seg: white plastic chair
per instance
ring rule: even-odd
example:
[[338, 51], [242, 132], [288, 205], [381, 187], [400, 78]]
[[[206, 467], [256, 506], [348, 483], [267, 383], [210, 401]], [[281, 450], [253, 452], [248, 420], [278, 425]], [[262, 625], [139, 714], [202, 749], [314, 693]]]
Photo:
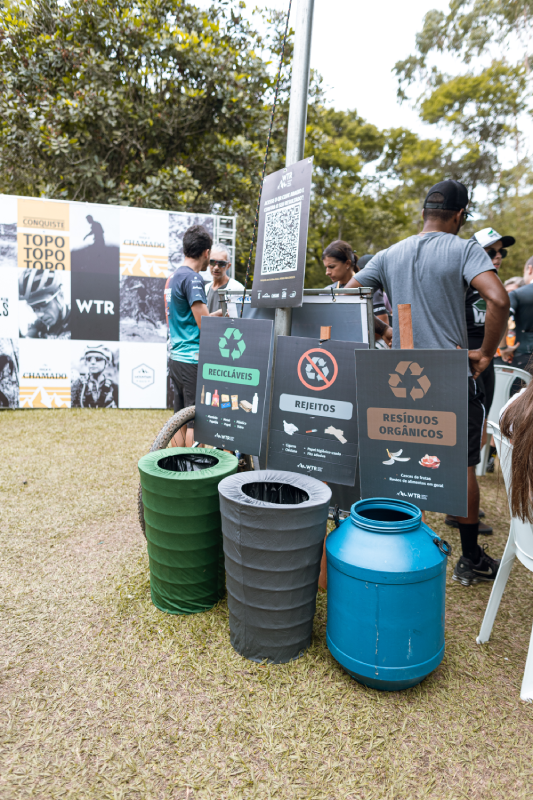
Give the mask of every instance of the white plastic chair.
[[[479, 634], [476, 640], [478, 644], [484, 643], [489, 640], [500, 603], [515, 557], [528, 569], [533, 573], [533, 525], [512, 516], [510, 526], [509, 535], [498, 572], [489, 599]], [[493, 422], [489, 422], [487, 427], [492, 428], [508, 499], [510, 498], [511, 478], [512, 444], [501, 434], [499, 426]], [[532, 631], [520, 694], [521, 699], [533, 703], [533, 629]]]
[[[506, 402], [510, 399], [512, 386], [514, 382], [517, 378], [521, 379], [526, 385], [530, 382], [532, 376], [527, 371], [511, 365], [495, 365], [495, 388], [493, 401], [490, 409], [487, 414], [487, 419], [499, 419], [500, 412]], [[481, 458], [480, 462], [476, 467], [476, 474], [478, 477], [486, 474], [486, 470], [489, 458], [490, 446], [490, 434], [488, 434], [488, 439], [481, 451]]]

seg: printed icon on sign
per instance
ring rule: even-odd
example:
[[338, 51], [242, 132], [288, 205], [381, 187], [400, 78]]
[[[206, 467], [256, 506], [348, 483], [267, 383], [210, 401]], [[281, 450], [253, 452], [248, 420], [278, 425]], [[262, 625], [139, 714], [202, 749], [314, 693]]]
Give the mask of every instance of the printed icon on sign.
[[290, 293], [289, 297], [292, 298], [296, 296], [296, 292], [295, 290]]
[[403, 449], [395, 453], [391, 453], [387, 448], [387, 453], [390, 459], [382, 462], [382, 463], [386, 465], [393, 465], [396, 461], [405, 462], [409, 461], [411, 457], [406, 457], [402, 458], [400, 457], [403, 451]]
[[433, 456], [425, 455], [419, 462], [421, 466], [433, 469], [438, 469], [441, 463], [439, 457]]
[[283, 424], [284, 428], [284, 432], [290, 435], [292, 435], [299, 430], [298, 427], [291, 423], [287, 423], [284, 419]]
[[348, 440], [344, 437], [344, 433], [342, 430], [334, 428], [333, 426], [329, 426], [329, 427], [325, 429], [324, 433], [333, 435], [344, 445]]
[[396, 367], [395, 372], [390, 374], [388, 384], [395, 397], [402, 398], [407, 398], [407, 388], [402, 383], [402, 377], [405, 377], [408, 369], [411, 376], [415, 377], [419, 386], [413, 386], [409, 393], [413, 400], [422, 399], [425, 395], [431, 386], [431, 383], [426, 375], [422, 375], [423, 369], [417, 362], [401, 361]]
[[[227, 358], [231, 356], [233, 360], [239, 359], [243, 354], [246, 348], [246, 345], [242, 337], [242, 333], [236, 328], [228, 327], [219, 341], [219, 351], [222, 356]], [[233, 348], [230, 354], [230, 348], [233, 344]]]
[[335, 381], [338, 375], [338, 365], [336, 360], [330, 352], [322, 348], [312, 348], [304, 353], [299, 360], [297, 369], [299, 380], [308, 388], [314, 391], [322, 391], [330, 387]]

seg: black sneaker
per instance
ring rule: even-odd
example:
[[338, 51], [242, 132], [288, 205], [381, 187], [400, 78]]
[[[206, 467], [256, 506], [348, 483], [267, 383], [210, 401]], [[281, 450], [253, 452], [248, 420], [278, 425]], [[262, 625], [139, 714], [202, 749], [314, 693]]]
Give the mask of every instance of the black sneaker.
[[497, 574], [500, 563], [500, 561], [489, 556], [484, 547], [480, 549], [480, 559], [476, 564], [471, 560], [463, 556], [459, 560], [456, 565], [452, 578], [455, 581], [459, 582], [465, 586], [481, 582], [489, 582], [494, 580]]
[[487, 473], [494, 473], [495, 467], [495, 461], [494, 457], [490, 457], [487, 463], [486, 470]]

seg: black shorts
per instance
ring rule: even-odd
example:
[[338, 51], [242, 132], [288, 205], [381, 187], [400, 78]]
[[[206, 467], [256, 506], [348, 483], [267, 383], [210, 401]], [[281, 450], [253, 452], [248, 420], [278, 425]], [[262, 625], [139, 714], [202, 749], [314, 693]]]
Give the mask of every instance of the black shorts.
[[481, 400], [485, 408], [486, 415], [488, 416], [494, 398], [495, 378], [494, 361], [491, 361], [490, 365], [475, 379], [481, 396]]
[[482, 399], [482, 395], [476, 382], [471, 376], [468, 379], [469, 388], [468, 403], [468, 467], [475, 466], [480, 462], [481, 441], [485, 417], [485, 408]]
[[[174, 413], [195, 404], [198, 364], [185, 363], [169, 359], [169, 365], [170, 375], [174, 388]], [[190, 421], [186, 426], [190, 428], [194, 428], [194, 421]]]

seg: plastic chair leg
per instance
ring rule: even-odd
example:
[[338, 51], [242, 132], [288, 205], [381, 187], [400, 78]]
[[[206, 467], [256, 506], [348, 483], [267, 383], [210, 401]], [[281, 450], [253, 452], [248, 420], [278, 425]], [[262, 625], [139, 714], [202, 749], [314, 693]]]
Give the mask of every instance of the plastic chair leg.
[[[512, 533], [512, 523], [510, 533], [498, 571], [487, 606], [479, 634], [475, 641], [479, 644], [487, 642], [490, 638], [495, 618], [497, 614], [502, 596], [515, 558], [515, 548], [514, 537]], [[532, 662], [532, 671], [533, 669], [533, 660]]]
[[533, 702], [533, 628], [532, 630], [529, 647], [520, 694], [521, 701]]
[[480, 458], [480, 462], [476, 467], [476, 476], [480, 477], [485, 475], [488, 463], [489, 458], [490, 446], [490, 436], [488, 433], [488, 438], [487, 442], [481, 450]]

